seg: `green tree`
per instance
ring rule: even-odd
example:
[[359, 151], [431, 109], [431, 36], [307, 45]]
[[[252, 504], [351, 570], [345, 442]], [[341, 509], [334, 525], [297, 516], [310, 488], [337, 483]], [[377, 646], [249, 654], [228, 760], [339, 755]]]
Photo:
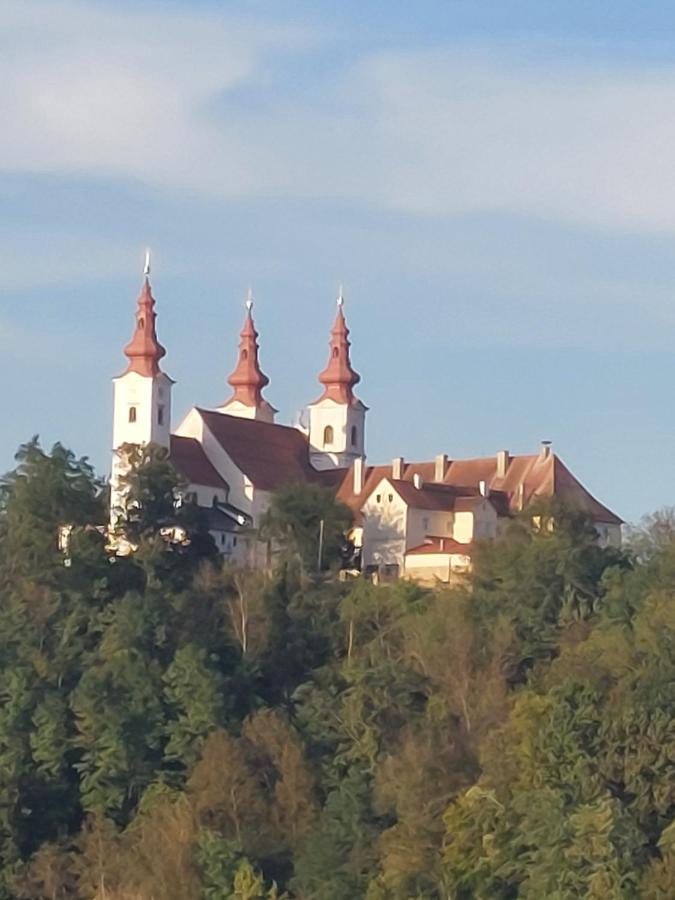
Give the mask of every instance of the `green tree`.
[[294, 562], [300, 565], [305, 572], [318, 572], [333, 565], [339, 560], [346, 533], [352, 522], [352, 514], [350, 509], [336, 500], [333, 492], [316, 484], [302, 483], [282, 486], [273, 496], [270, 506], [261, 523], [260, 533], [262, 538], [270, 541], [279, 550], [281, 562], [285, 563]]

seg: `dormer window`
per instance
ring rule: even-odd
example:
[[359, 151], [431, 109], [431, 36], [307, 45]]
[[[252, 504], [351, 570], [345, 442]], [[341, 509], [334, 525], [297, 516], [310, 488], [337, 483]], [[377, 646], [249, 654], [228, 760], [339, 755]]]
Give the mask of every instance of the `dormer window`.
[[128, 422], [132, 424], [137, 422], [137, 410], [136, 406], [130, 406], [128, 412]]
[[332, 426], [328, 425], [324, 428], [323, 437], [323, 443], [324, 447], [332, 445], [334, 440], [334, 432]]

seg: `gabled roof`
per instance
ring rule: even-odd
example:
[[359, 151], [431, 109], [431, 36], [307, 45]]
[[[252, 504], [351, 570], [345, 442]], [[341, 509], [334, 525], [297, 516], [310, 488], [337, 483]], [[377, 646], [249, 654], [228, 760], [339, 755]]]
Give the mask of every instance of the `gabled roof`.
[[[504, 477], [499, 477], [496, 457], [449, 461], [442, 482], [435, 482], [435, 461], [404, 464], [401, 481], [411, 483], [416, 473], [421, 476], [424, 492], [434, 485], [454, 488], [459, 496], [477, 496], [481, 480], [485, 482], [490, 491], [490, 500], [501, 515], [518, 513], [520, 508], [538, 497], [558, 497], [587, 511], [596, 522], [622, 525], [622, 520], [592, 496], [554, 453], [532, 455], [510, 456]], [[362, 491], [358, 495], [353, 492], [353, 469], [347, 473], [338, 490], [338, 498], [355, 510], [360, 510], [379, 482], [384, 478], [392, 479], [392, 465], [364, 467]]]
[[453, 488], [442, 485], [423, 485], [417, 489], [411, 481], [390, 479], [390, 482], [404, 502], [412, 508], [433, 511], [452, 511], [457, 501], [457, 493]]
[[226, 490], [228, 486], [208, 459], [199, 441], [193, 438], [175, 435], [171, 435], [170, 452], [170, 460], [189, 483]]
[[345, 470], [316, 471], [310, 463], [307, 437], [299, 429], [202, 409], [197, 410], [211, 433], [239, 469], [248, 477], [255, 487], [262, 490], [272, 491], [286, 483], [309, 482], [335, 487], [345, 477]]

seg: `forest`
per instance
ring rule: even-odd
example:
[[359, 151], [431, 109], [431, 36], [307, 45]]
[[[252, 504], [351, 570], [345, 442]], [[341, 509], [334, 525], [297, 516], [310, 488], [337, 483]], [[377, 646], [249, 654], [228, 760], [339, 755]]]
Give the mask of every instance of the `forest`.
[[[320, 488], [288, 484], [274, 497], [264, 527], [276, 550], [269, 573], [237, 570], [220, 559], [197, 507], [176, 503], [182, 485], [165, 454], [152, 447], [139, 454], [127, 478], [131, 502], [123, 527], [138, 549], [126, 558], [110, 553], [100, 527], [108, 518], [106, 490], [89, 463], [58, 444], [46, 452], [35, 438], [18, 449], [15, 468], [0, 481], [0, 900], [362, 900], [553, 900], [675, 897], [675, 515], [665, 508], [632, 532], [621, 551], [599, 547], [591, 523], [577, 510], [551, 504], [515, 518], [502, 538], [478, 548], [472, 573], [450, 588], [338, 579], [340, 541], [350, 513]], [[325, 566], [316, 571], [319, 521], [325, 522]], [[178, 524], [187, 538], [178, 542], [165, 537]], [[57, 540], [64, 522], [70, 529], [66, 547]]]

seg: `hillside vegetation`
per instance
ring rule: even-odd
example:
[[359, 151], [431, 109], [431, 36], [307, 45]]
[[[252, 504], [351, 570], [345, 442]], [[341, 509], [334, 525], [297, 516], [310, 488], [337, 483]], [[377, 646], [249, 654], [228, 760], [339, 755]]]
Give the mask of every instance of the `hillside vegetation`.
[[[106, 520], [102, 487], [89, 465], [58, 445], [47, 455], [34, 440], [20, 449], [16, 468], [0, 486], [0, 899], [5, 900], [202, 900], [294, 898], [301, 900], [454, 900], [674, 898], [675, 892], [675, 533], [667, 516], [656, 517], [624, 553], [598, 548], [590, 522], [573, 510], [548, 509], [556, 528], [534, 530], [528, 517], [514, 522], [505, 538], [481, 548], [470, 580], [451, 589], [430, 590], [405, 582], [376, 587], [363, 580], [341, 583], [330, 569], [347, 512], [319, 490], [291, 486], [277, 497], [265, 527], [281, 548], [270, 575], [237, 571], [220, 562], [196, 508], [172, 508], [176, 477], [162, 453], [145, 454], [129, 483], [139, 503], [127, 524], [139, 549], [129, 558], [111, 558], [95, 526]], [[171, 545], [157, 533], [177, 516], [192, 540]], [[327, 522], [326, 571], [316, 573], [318, 520]], [[67, 557], [57, 548], [56, 535], [63, 522], [73, 525]]]

